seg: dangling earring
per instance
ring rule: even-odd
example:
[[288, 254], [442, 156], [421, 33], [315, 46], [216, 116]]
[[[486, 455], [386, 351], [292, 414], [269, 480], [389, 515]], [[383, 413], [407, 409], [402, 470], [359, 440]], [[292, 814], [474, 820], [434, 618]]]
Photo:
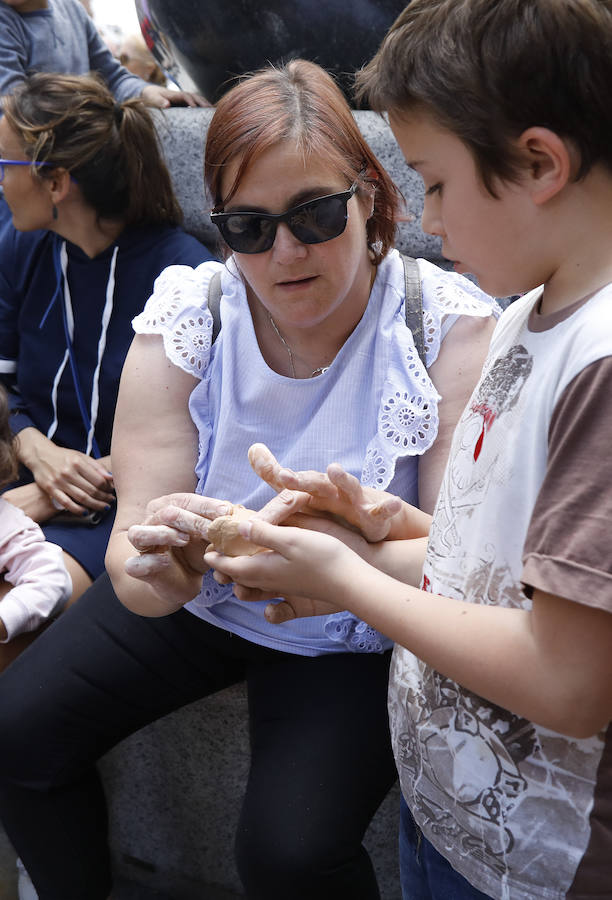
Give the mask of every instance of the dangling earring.
[[52, 217], [55, 222], [58, 218], [58, 210], [56, 205], [52, 203]]

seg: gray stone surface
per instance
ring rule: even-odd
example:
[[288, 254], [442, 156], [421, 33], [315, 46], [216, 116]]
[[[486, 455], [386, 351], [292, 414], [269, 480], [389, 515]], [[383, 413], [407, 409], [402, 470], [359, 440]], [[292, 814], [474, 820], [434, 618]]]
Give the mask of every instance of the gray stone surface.
[[17, 900], [17, 883], [16, 856], [12, 846], [2, 828], [0, 828], [0, 900]]

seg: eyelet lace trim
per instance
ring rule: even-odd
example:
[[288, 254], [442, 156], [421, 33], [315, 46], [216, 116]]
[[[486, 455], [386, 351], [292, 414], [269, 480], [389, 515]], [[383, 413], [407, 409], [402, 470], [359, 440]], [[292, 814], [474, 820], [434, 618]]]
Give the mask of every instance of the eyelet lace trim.
[[[385, 490], [393, 478], [398, 457], [408, 455], [421, 455], [430, 448], [437, 435], [439, 421], [437, 408], [440, 398], [419, 357], [411, 335], [405, 326], [404, 307], [396, 318], [387, 378], [382, 391], [377, 433], [367, 447], [361, 478], [363, 485]], [[428, 368], [434, 363], [439, 353], [444, 319], [448, 316], [468, 315], [482, 317], [489, 317], [492, 311], [491, 302], [476, 285], [452, 273], [442, 272], [427, 261], [419, 260], [425, 302], [423, 313], [425, 355]], [[398, 375], [408, 371], [414, 390], [397, 389]], [[493, 312], [498, 315], [502, 310], [495, 304]], [[400, 380], [405, 384], [405, 377]]]
[[225, 600], [229, 599], [232, 595], [232, 590], [231, 585], [221, 585], [216, 582], [212, 576], [212, 572], [204, 573], [200, 594], [196, 597], [194, 602], [198, 605], [206, 608], [211, 607]]
[[[411, 334], [406, 328], [403, 310], [396, 318], [387, 377], [382, 392], [377, 431], [367, 447], [361, 477], [363, 485], [385, 490], [393, 477], [397, 459], [407, 455], [421, 455], [431, 446], [438, 430], [437, 404], [440, 399], [417, 353]], [[402, 372], [409, 374], [410, 378], [401, 377], [401, 382], [405, 385], [408, 380], [411, 387], [401, 389], [398, 384]]]
[[380, 633], [364, 622], [355, 618], [351, 613], [345, 611], [326, 618], [324, 628], [326, 636], [336, 643], [343, 643], [350, 651], [364, 653], [376, 652], [381, 653], [385, 651], [384, 638]]
[[461, 279], [454, 273], [441, 271], [427, 261], [420, 260], [423, 284], [428, 283], [428, 291], [432, 301], [430, 306], [424, 309], [424, 338], [427, 364], [429, 368], [437, 358], [441, 345], [444, 319], [449, 316], [469, 315], [479, 317], [489, 317], [492, 313], [497, 319], [503, 310], [496, 302], [491, 303], [490, 299], [472, 282], [466, 278]]
[[142, 313], [131, 322], [137, 334], [158, 334], [162, 337], [167, 358], [173, 364], [200, 379], [209, 365], [212, 342], [213, 318], [205, 304], [210, 279], [216, 268], [204, 264], [207, 268], [199, 267], [195, 270], [185, 266], [173, 266], [164, 270], [155, 283], [155, 290]]

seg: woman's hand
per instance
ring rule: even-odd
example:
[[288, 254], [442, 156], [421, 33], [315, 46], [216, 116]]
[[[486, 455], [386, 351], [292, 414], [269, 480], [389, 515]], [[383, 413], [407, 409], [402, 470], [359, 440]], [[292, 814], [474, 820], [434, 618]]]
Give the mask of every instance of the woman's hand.
[[[208, 544], [208, 523], [230, 512], [232, 503], [190, 493], [180, 493], [157, 498], [148, 504], [145, 521], [128, 529], [128, 539], [140, 555], [129, 558], [125, 564], [125, 571], [131, 576], [147, 582], [159, 597], [176, 609], [192, 599], [199, 593], [202, 577], [209, 567], [204, 560], [204, 553]], [[268, 522], [279, 522], [291, 516], [307, 498], [284, 491], [268, 503], [257, 516]]]
[[128, 539], [140, 555], [126, 559], [125, 570], [131, 577], [147, 582], [161, 600], [168, 603], [169, 611], [174, 611], [196, 597], [200, 590], [202, 577], [209, 567], [204, 561], [204, 551], [208, 545], [207, 532], [208, 523], [218, 516], [226, 515], [231, 507], [230, 503], [190, 493], [178, 493], [154, 499], [147, 506], [144, 523], [132, 525], [127, 532]]
[[141, 94], [141, 99], [147, 106], [157, 108], [167, 108], [171, 106], [204, 107], [210, 107], [211, 105], [208, 100], [199, 94], [190, 92], [173, 90], [162, 86], [154, 85], [147, 85], [143, 90]]
[[399, 497], [364, 486], [352, 475], [346, 472], [339, 464], [333, 463], [328, 466], [326, 473], [311, 471], [296, 472], [281, 466], [272, 453], [264, 444], [258, 443], [249, 448], [249, 460], [255, 472], [267, 483], [278, 491], [285, 489], [303, 492], [308, 495], [308, 510], [314, 514], [329, 514], [358, 530], [369, 541], [374, 542], [386, 539], [409, 539], [427, 534], [430, 518], [419, 510], [403, 502]]
[[103, 510], [115, 500], [112, 475], [107, 468], [107, 461], [94, 459], [79, 451], [59, 447], [35, 429], [29, 428], [19, 433], [19, 456], [24, 465], [31, 471], [36, 483], [54, 503], [55, 509], [62, 509], [78, 515], [90, 510]]

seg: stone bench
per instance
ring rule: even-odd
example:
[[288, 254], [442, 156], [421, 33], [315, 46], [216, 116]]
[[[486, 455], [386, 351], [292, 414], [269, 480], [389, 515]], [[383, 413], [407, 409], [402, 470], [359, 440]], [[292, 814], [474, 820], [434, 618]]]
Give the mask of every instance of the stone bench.
[[[101, 761], [100, 766], [109, 800], [112, 850], [116, 872], [173, 900], [225, 900], [243, 896], [233, 859], [233, 837], [247, 775], [249, 755], [245, 690], [240, 685], [187, 707], [155, 723], [124, 741]], [[186, 229], [214, 248], [217, 234], [206, 214], [211, 205], [204, 197], [202, 168], [204, 141], [212, 110], [175, 109], [156, 114], [156, 123], [179, 200], [184, 212]], [[441, 263], [440, 242], [421, 233], [422, 189], [419, 177], [408, 170], [384, 120], [374, 112], [358, 111], [355, 115], [362, 132], [403, 193], [411, 220], [400, 224], [398, 246], [403, 252]], [[396, 846], [399, 793], [395, 786], [381, 807], [367, 833], [366, 843], [377, 871], [383, 900], [400, 900]]]

